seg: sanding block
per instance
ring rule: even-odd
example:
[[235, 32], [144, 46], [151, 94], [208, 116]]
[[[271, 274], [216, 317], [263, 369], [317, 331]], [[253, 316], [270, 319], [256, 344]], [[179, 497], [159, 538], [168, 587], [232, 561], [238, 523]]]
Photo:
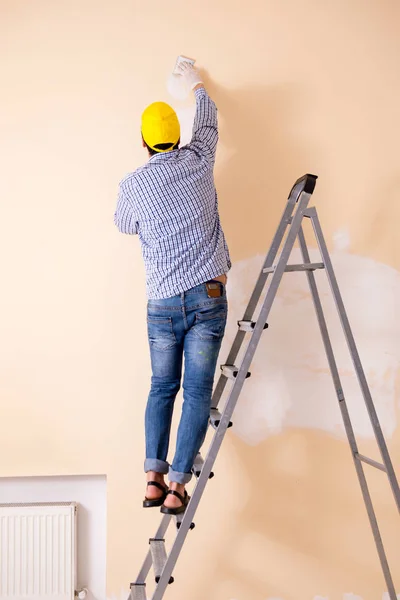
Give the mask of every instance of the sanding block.
[[175, 75], [179, 74], [179, 71], [177, 71], [177, 67], [183, 62], [187, 62], [193, 65], [195, 64], [196, 60], [182, 55], [179, 55], [176, 61], [175, 66], [173, 72]]

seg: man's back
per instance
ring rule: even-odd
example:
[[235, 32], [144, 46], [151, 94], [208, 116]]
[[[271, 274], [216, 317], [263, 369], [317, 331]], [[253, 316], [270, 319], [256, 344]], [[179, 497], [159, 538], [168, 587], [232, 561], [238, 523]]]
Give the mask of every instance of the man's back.
[[116, 216], [116, 222], [122, 232], [137, 233], [140, 239], [145, 263], [148, 295], [152, 299], [169, 297], [187, 290], [194, 286], [228, 271], [230, 267], [229, 254], [219, 219], [217, 196], [214, 183], [213, 171], [218, 135], [216, 106], [202, 88], [196, 92], [197, 107], [191, 143], [181, 149], [154, 155], [146, 164], [124, 178], [120, 185], [120, 193]]

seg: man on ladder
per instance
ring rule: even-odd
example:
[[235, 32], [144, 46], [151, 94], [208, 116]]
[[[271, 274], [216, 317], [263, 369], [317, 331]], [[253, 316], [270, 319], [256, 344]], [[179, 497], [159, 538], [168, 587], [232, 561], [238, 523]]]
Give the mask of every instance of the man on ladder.
[[[181, 62], [178, 69], [185, 82], [195, 93], [196, 111], [191, 142], [180, 149], [180, 126], [176, 113], [165, 103], [157, 102], [149, 106], [142, 115], [142, 141], [149, 154], [149, 162], [124, 178], [120, 184], [115, 223], [122, 233], [139, 235], [146, 271], [148, 304], [147, 317], [152, 370], [151, 388], [145, 414], [146, 448], [145, 471], [147, 475], [147, 488], [143, 507], [161, 507], [161, 513], [177, 515], [184, 512], [189, 500], [185, 487], [191, 478], [191, 472], [195, 458], [204, 440], [209, 419], [215, 369], [227, 319], [226, 275], [231, 265], [229, 253], [221, 226], [213, 174], [218, 136], [216, 106], [207, 93], [200, 75], [189, 62]], [[174, 402], [181, 385], [183, 355], [186, 361], [183, 382], [184, 401], [178, 432], [175, 456], [170, 467], [167, 459]], [[169, 472], [170, 489], [165, 483], [164, 477]]]

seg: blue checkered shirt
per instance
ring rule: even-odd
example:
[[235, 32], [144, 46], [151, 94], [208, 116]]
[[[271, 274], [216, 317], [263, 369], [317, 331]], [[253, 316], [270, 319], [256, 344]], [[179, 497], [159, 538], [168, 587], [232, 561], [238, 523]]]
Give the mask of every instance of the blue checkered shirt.
[[114, 220], [120, 231], [127, 234], [138, 234], [145, 264], [148, 299], [158, 299], [174, 296], [228, 271], [231, 266], [229, 253], [220, 222], [217, 195], [214, 182], [213, 172], [218, 136], [217, 108], [203, 87], [195, 91], [196, 101], [196, 112], [191, 143], [179, 149], [154, 155], [146, 164], [124, 178], [120, 183], [118, 200]]

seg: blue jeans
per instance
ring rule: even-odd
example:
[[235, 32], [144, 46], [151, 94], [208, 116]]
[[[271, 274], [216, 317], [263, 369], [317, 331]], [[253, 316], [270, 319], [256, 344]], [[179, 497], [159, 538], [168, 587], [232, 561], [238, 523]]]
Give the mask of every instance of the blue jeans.
[[[151, 389], [148, 400], [145, 417], [146, 441], [145, 472], [154, 471], [165, 474], [169, 473], [169, 480], [183, 484], [191, 480], [191, 471], [196, 455], [204, 441], [210, 413], [211, 400], [216, 363], [225, 329], [227, 314], [227, 302], [225, 288], [221, 283], [223, 294], [218, 298], [208, 298], [205, 284], [201, 284], [179, 295], [170, 298], [148, 301], [147, 315], [152, 371]], [[176, 451], [171, 467], [167, 461], [172, 416], [175, 398], [180, 388], [181, 383], [183, 356], [185, 361], [183, 381], [183, 394], [184, 400], [177, 438]]]

